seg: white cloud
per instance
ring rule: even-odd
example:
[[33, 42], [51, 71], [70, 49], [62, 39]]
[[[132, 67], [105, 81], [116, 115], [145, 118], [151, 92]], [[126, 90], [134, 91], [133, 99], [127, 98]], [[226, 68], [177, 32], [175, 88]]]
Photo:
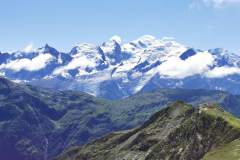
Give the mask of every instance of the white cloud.
[[167, 78], [171, 78], [182, 79], [191, 76], [197, 75], [201, 75], [208, 78], [220, 78], [235, 74], [240, 74], [240, 68], [238, 67], [230, 67], [228, 66], [216, 67], [212, 69], [209, 67], [214, 65], [215, 64], [215, 60], [213, 56], [208, 52], [200, 52], [193, 56], [192, 56], [185, 60], [181, 60], [180, 58], [176, 57], [174, 57], [165, 62], [161, 65], [158, 67], [158, 71], [163, 77]]
[[60, 67], [55, 69], [53, 72], [54, 75], [64, 74], [70, 70], [75, 69], [81, 69], [82, 71], [85, 70], [86, 67], [94, 67], [96, 66], [95, 62], [94, 62], [90, 60], [86, 57], [85, 56], [82, 56], [75, 58], [69, 63], [65, 66]]
[[232, 4], [236, 4], [239, 3], [240, 5], [240, 0], [203, 0], [204, 3], [209, 6], [218, 7], [216, 8], [222, 7], [226, 5]]
[[29, 52], [33, 52], [34, 51], [34, 47], [33, 43], [31, 43], [27, 45], [23, 50], [23, 51], [28, 53]]
[[180, 58], [176, 57], [170, 59], [158, 67], [158, 70], [160, 74], [161, 75], [168, 78], [176, 78], [180, 79], [199, 74], [203, 74], [203, 73], [208, 71], [210, 66], [214, 64], [214, 58], [210, 53], [206, 52], [200, 52], [193, 56], [192, 56], [185, 60], [181, 60]]
[[230, 67], [224, 66], [222, 67], [217, 67], [207, 72], [206, 71], [206, 75], [205, 73], [206, 77], [211, 78], [220, 78], [230, 75], [236, 74], [240, 74], [240, 68], [234, 67]]
[[29, 59], [25, 58], [12, 61], [8, 62], [10, 63], [0, 65], [0, 69], [4, 68], [9, 69], [16, 71], [16, 72], [25, 69], [23, 70], [32, 71], [36, 71], [41, 69], [45, 67], [54, 57], [52, 55], [48, 54], [41, 54], [36, 57], [32, 59]]
[[222, 8], [223, 8], [227, 6], [232, 5], [240, 4], [240, 0], [193, 0], [189, 3], [188, 8], [191, 10], [201, 10], [203, 6], [203, 5], [208, 7], [219, 8], [217, 9]]

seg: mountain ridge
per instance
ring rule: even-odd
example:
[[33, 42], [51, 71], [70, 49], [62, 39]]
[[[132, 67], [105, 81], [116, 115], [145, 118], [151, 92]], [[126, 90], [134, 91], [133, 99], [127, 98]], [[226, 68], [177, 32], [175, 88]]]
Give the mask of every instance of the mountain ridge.
[[196, 160], [204, 158], [205, 159], [210, 159], [204, 156], [209, 152], [220, 146], [228, 144], [240, 138], [240, 125], [233, 124], [232, 121], [236, 121], [240, 122], [240, 120], [225, 112], [216, 105], [203, 105], [198, 108], [194, 108], [190, 105], [188, 105], [181, 101], [179, 101], [156, 113], [145, 123], [140, 127], [133, 130], [113, 133], [81, 147], [74, 147], [61, 155], [55, 159], [62, 160], [78, 160], [89, 159], [96, 160], [100, 159], [113, 160], [118, 159], [133, 160], [137, 159], [146, 160], [169, 159], [179, 159]]
[[34, 160], [41, 160], [45, 158], [50, 159], [60, 153], [67, 148], [78, 145], [83, 145], [104, 135], [116, 131], [131, 129], [140, 125], [147, 121], [151, 115], [157, 112], [176, 100], [182, 100], [195, 106], [204, 103], [215, 103], [219, 104], [227, 111], [235, 115], [240, 117], [240, 108], [239, 110], [240, 101], [239, 96], [229, 94], [229, 93], [220, 91], [198, 90], [174, 89], [160, 89], [150, 92], [142, 92], [124, 99], [112, 101], [94, 97], [88, 94], [76, 91], [65, 91], [42, 88], [23, 84], [15, 83], [0, 77], [0, 153], [1, 157], [7, 160], [23, 160], [27, 159]]
[[186, 46], [179, 43], [173, 39], [169, 38], [158, 39], [150, 35], [146, 35], [129, 42], [123, 42], [120, 37], [115, 36], [108, 41], [100, 45], [82, 43], [75, 46], [68, 53], [61, 52], [52, 47], [47, 44], [44, 47], [30, 51], [20, 51], [12, 53], [0, 53], [0, 75], [4, 76], [17, 82], [26, 82], [33, 85], [65, 90], [79, 90], [100, 97], [111, 99], [120, 99], [134, 94], [142, 90], [153, 88], [177, 88], [222, 90], [230, 92], [233, 94], [240, 94], [237, 87], [240, 83], [240, 56], [220, 48], [206, 50], [206, 51]]

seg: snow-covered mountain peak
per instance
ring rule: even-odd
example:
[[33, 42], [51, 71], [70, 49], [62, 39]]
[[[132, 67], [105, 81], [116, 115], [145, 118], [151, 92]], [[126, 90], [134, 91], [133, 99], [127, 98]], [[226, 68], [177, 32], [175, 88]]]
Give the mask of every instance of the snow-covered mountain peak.
[[122, 58], [122, 53], [121, 38], [118, 36], [114, 36], [108, 41], [103, 43], [100, 47], [101, 51], [103, 52], [106, 59], [109, 63], [114, 65], [121, 62]]
[[97, 48], [97, 46], [93, 44], [86, 43], [82, 43], [80, 44], [79, 44], [76, 46], [71, 50], [70, 55], [75, 56], [75, 55], [80, 56], [86, 54], [94, 54], [96, 52]]
[[42, 54], [50, 54], [55, 57], [58, 57], [59, 53], [59, 51], [58, 51], [53, 47], [49, 46], [51, 45], [45, 44], [45, 46], [37, 49], [36, 51], [35, 49], [35, 53]]
[[114, 41], [119, 44], [123, 43], [122, 42], [122, 40], [120, 36], [116, 35], [112, 36], [110, 39], [110, 41]]
[[46, 51], [51, 49], [52, 48], [54, 47], [51, 47], [47, 44], [44, 45], [44, 46], [37, 49], [36, 48], [36, 52], [42, 52], [42, 53], [46, 52]]
[[142, 43], [142, 44], [149, 45], [154, 44], [155, 41], [156, 43], [157, 39], [153, 36], [149, 35], [145, 35], [143, 36], [142, 36], [135, 41], [135, 42]]
[[225, 49], [221, 48], [218, 48], [214, 49], [209, 49], [208, 52], [212, 54], [216, 59], [217, 65], [220, 66], [231, 66], [240, 67], [240, 56], [236, 54], [232, 53]]
[[[12, 53], [0, 54], [0, 74], [10, 78], [14, 80], [18, 80], [32, 82], [42, 81], [48, 88], [52, 85], [57, 88], [60, 86], [66, 89], [78, 89], [96, 95], [105, 96], [109, 95], [115, 97], [122, 97], [130, 95], [150, 86], [155, 86], [167, 88], [178, 87], [189, 87], [202, 86], [203, 89], [206, 86], [213, 85], [212, 89], [217, 88], [221, 88], [235, 91], [231, 93], [240, 93], [240, 91], [236, 91], [234, 86], [240, 84], [240, 56], [223, 49], [219, 48], [206, 51], [189, 47], [178, 42], [173, 38], [166, 37], [159, 39], [150, 35], [146, 35], [129, 42], [123, 42], [119, 36], [114, 36], [104, 43], [100, 45], [85, 43], [80, 43], [73, 47], [71, 51], [66, 53], [60, 52], [47, 44], [43, 47], [30, 52], [21, 51]], [[222, 81], [211, 81], [216, 78], [228, 83], [229, 89], [222, 85]], [[51, 81], [50, 86], [48, 85], [48, 81]], [[201, 84], [195, 85], [198, 81]]]
[[100, 47], [93, 44], [86, 43], [82, 43], [80, 44], [79, 44], [72, 49], [69, 54], [71, 56], [71, 60], [65, 65], [57, 68], [53, 71], [53, 75], [59, 75], [64, 77], [65, 78], [78, 76], [87, 75], [91, 74], [97, 71], [97, 70], [105, 68], [107, 65], [107, 63], [105, 61], [105, 57], [103, 52]]
[[109, 41], [105, 42], [100, 46], [104, 53], [109, 54], [115, 54], [116, 47], [117, 48], [119, 48], [121, 44], [121, 38], [118, 36], [113, 36]]
[[141, 59], [141, 61], [145, 61], [146, 60], [151, 63], [153, 63], [157, 61], [164, 61], [170, 58], [171, 57], [177, 57], [179, 56], [188, 49], [187, 47], [181, 44], [176, 42], [173, 38], [168, 38], [158, 39], [154, 37], [149, 35], [146, 35], [139, 38], [138, 39], [122, 45], [122, 50], [125, 52], [129, 53], [134, 57], [137, 59]]

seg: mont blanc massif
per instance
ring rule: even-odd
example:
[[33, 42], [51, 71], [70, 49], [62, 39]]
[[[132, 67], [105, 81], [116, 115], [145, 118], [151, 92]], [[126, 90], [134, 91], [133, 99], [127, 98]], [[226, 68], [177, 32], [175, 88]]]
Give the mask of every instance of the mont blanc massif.
[[122, 41], [119, 36], [115, 36], [100, 45], [82, 43], [75, 46], [68, 52], [62, 52], [47, 44], [43, 47], [38, 49], [26, 48], [22, 51], [10, 52], [0, 52], [0, 160], [7, 160], [202, 160], [240, 160], [240, 55], [221, 48], [216, 48], [204, 50], [183, 45], [172, 38], [166, 37], [158, 39], [150, 35], [146, 35], [129, 42]]
[[189, 47], [181, 44], [170, 38], [155, 39], [153, 36], [145, 35], [136, 40], [126, 43], [121, 42], [121, 38], [117, 36], [112, 37], [110, 40], [99, 45], [84, 43], [74, 46], [69, 53], [63, 53], [48, 45], [35, 50], [28, 50], [11, 53], [0, 53], [0, 71], [1, 75], [17, 82], [26, 82], [38, 86], [45, 86], [43, 87], [65, 90], [77, 90], [85, 92], [95, 96], [110, 99], [120, 99], [134, 94], [141, 91], [148, 91], [157, 88], [175, 88], [198, 89], [206, 89], [227, 91], [234, 94], [240, 94], [239, 86], [240, 82], [240, 56], [220, 48], [204, 50]]

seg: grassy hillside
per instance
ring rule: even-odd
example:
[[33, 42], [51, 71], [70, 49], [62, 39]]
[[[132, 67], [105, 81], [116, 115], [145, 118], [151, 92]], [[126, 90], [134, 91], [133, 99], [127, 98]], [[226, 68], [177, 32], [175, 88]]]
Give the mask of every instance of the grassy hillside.
[[[211, 150], [211, 151], [204, 156], [203, 160], [236, 160], [240, 159], [240, 139], [237, 139], [233, 141]], [[216, 106], [208, 107], [210, 106], [205, 106], [200, 109], [207, 114], [212, 115], [210, 116], [221, 118], [225, 120], [229, 125], [236, 129], [240, 129], [240, 119], [239, 119], [228, 113], [220, 109]]]
[[130, 131], [118, 132], [111, 134], [82, 147], [74, 147], [57, 158], [57, 160], [83, 160], [87, 159], [96, 160], [116, 160], [120, 159], [131, 160], [135, 159], [138, 160], [159, 160], [166, 159], [176, 160], [180, 159], [193, 160], [199, 160], [203, 158], [205, 154], [220, 146], [228, 144], [240, 137], [240, 127], [234, 123], [240, 120], [239, 119], [224, 111], [216, 105], [207, 105], [203, 106], [198, 109], [194, 109], [193, 107], [182, 102], [177, 102], [153, 115], [149, 120], [140, 127]]
[[240, 139], [237, 139], [232, 142], [219, 147], [208, 153], [204, 156], [203, 160], [239, 160], [240, 158]]
[[201, 107], [200, 108], [200, 112], [203, 112], [210, 115], [214, 117], [222, 118], [223, 119], [227, 122], [229, 123], [229, 125], [233, 126], [235, 128], [240, 128], [240, 119], [237, 118], [231, 114], [225, 111], [217, 105], [215, 104], [213, 105], [204, 105]]
[[0, 156], [5, 159], [16, 159], [20, 160], [28, 158], [28, 159], [41, 160], [45, 158], [50, 159], [67, 148], [78, 145], [82, 145], [115, 131], [130, 129], [141, 125], [149, 119], [149, 117], [176, 100], [183, 100], [191, 104], [196, 105], [203, 103], [218, 103], [223, 105], [226, 110], [236, 114], [240, 113], [240, 107], [239, 109], [240, 100], [238, 96], [234, 96], [224, 92], [216, 91], [171, 89], [163, 89], [148, 93], [141, 93], [122, 100], [114, 101], [103, 100], [81, 92], [53, 90], [33, 87], [28, 85], [22, 85], [14, 83], [3, 78], [0, 78]]

